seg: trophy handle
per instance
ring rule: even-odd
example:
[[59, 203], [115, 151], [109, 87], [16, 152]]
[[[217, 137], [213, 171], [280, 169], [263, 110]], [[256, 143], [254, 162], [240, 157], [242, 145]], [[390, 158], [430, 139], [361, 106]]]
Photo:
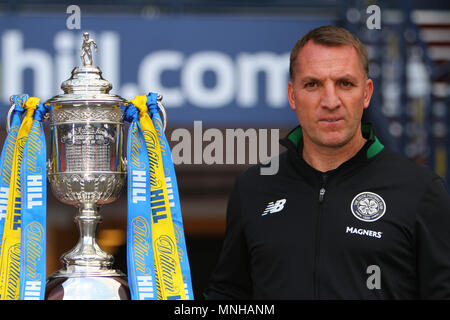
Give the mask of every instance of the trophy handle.
[[[7, 114], [6, 121], [6, 131], [8, 135], [10, 130], [12, 112], [13, 112], [15, 107], [15, 103], [12, 95], [10, 98], [10, 106], [9, 110]], [[50, 118], [50, 113], [48, 112], [44, 115], [43, 120], [49, 120]]]
[[9, 110], [7, 114], [6, 121], [6, 131], [8, 135], [10, 130], [11, 116], [13, 111], [15, 107], [15, 105], [14, 100], [12, 95], [10, 98], [10, 106]]
[[157, 100], [157, 104], [159, 108], [160, 109], [163, 116], [163, 132], [165, 132], [167, 123], [167, 114], [165, 108], [161, 102], [163, 98], [163, 96], [159, 94], [158, 95]]

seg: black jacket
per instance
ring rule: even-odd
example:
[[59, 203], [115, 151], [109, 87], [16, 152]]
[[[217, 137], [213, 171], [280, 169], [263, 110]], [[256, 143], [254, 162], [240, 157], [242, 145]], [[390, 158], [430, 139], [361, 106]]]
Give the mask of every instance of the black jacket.
[[442, 179], [428, 169], [415, 164], [383, 146], [374, 135], [370, 125], [364, 125], [363, 134], [368, 140], [361, 150], [351, 159], [332, 171], [321, 173], [310, 166], [301, 158], [302, 132], [299, 126], [280, 142], [289, 149], [279, 155], [279, 172], [274, 175], [260, 175], [260, 166], [253, 166], [238, 178], [230, 197], [227, 212], [227, 225], [223, 248], [206, 293], [209, 299], [389, 299], [450, 298], [450, 198]]

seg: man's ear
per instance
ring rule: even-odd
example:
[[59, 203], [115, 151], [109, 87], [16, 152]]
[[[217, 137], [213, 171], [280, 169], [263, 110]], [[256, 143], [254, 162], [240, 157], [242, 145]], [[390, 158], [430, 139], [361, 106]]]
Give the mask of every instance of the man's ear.
[[296, 110], [294, 95], [294, 90], [292, 81], [290, 81], [288, 82], [287, 93], [288, 99], [291, 109]]
[[368, 78], [366, 81], [366, 83], [364, 95], [364, 109], [368, 108], [373, 92], [373, 82], [372, 80]]

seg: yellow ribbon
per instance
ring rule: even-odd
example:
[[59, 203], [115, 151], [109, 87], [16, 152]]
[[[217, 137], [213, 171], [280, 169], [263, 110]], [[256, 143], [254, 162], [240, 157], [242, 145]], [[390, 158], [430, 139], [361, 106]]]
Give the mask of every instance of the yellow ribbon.
[[181, 268], [179, 259], [176, 239], [169, 201], [158, 135], [153, 123], [148, 113], [147, 100], [147, 95], [136, 96], [131, 102], [139, 110], [140, 120], [140, 124], [143, 132], [149, 159], [151, 178], [150, 176], [151, 192], [151, 214], [152, 242], [154, 254], [156, 283], [157, 283], [158, 298], [162, 300], [170, 299], [175, 297], [185, 300], [186, 298]]
[[21, 217], [21, 210], [20, 169], [23, 156], [23, 150], [33, 122], [33, 118], [39, 99], [34, 97], [29, 97], [24, 107], [26, 111], [19, 130], [15, 144], [12, 169], [9, 190], [9, 194], [4, 229], [0, 260], [0, 299], [5, 300], [19, 300], [19, 294], [20, 258]]

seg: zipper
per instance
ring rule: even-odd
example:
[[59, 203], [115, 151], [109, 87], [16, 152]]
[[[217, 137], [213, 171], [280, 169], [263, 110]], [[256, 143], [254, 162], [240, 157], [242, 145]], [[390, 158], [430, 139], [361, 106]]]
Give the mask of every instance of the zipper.
[[317, 220], [316, 225], [315, 245], [316, 245], [315, 255], [314, 262], [314, 276], [313, 278], [314, 296], [315, 299], [319, 299], [318, 280], [318, 267], [320, 252], [321, 221], [323, 214], [323, 204], [325, 199], [326, 189], [326, 185], [328, 178], [328, 174], [322, 174], [322, 181], [321, 186], [319, 190], [319, 195], [318, 199], [319, 207]]
[[322, 187], [319, 191], [319, 204], [323, 204], [322, 203], [324, 199], [324, 196], [326, 191], [325, 188]]
[[319, 191], [319, 204], [321, 204], [323, 203], [326, 191], [325, 187], [328, 179], [328, 175], [324, 173], [323, 175], [322, 173], [322, 182], [321, 187]]

